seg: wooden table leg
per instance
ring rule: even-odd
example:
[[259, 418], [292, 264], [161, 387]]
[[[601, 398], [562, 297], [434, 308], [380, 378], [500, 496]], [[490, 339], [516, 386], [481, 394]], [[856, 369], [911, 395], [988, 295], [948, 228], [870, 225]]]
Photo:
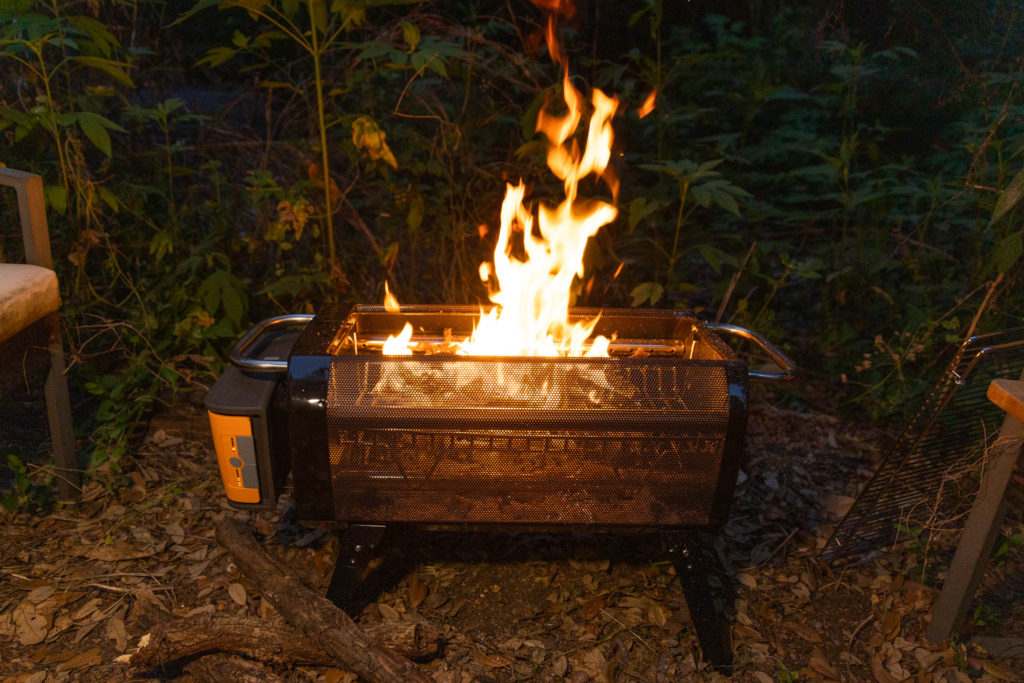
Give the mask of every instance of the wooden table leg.
[[[1014, 472], [1019, 455], [1024, 445], [1024, 424], [1014, 416], [1017, 411], [1009, 410], [997, 440], [990, 450], [988, 463], [983, 474], [980, 486], [941, 590], [934, 606], [932, 617], [926, 632], [927, 639], [933, 643], [945, 640], [959, 630], [965, 618], [976, 588], [984, 572], [986, 561], [998, 536], [1006, 507], [1005, 492]], [[1009, 386], [1020, 384], [1010, 381]], [[994, 396], [990, 388], [989, 397]]]

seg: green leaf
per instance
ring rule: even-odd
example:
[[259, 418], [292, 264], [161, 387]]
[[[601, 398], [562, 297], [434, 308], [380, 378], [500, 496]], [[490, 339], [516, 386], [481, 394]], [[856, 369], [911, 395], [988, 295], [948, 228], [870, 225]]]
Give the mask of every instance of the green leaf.
[[329, 27], [329, 20], [328, 9], [325, 0], [312, 0], [312, 13], [311, 17], [313, 30], [323, 34], [327, 32]]
[[537, 131], [537, 120], [539, 112], [544, 104], [554, 91], [554, 87], [550, 86], [539, 93], [527, 108], [520, 120], [523, 138], [527, 140], [531, 139]]
[[227, 319], [237, 327], [240, 323], [245, 311], [244, 287], [239, 279], [226, 270], [217, 270], [210, 274], [200, 285], [198, 293], [203, 302], [204, 309], [211, 314], [222, 308]]
[[72, 15], [67, 17], [68, 22], [84, 37], [105, 57], [110, 57], [115, 47], [120, 47], [120, 43], [114, 35], [105, 24], [91, 17], [83, 15]]
[[244, 302], [238, 289], [233, 286], [227, 286], [222, 291], [222, 303], [226, 316], [236, 326], [240, 325], [244, 312]]
[[415, 51], [421, 40], [421, 35], [420, 31], [416, 25], [407, 21], [402, 21], [401, 24], [405, 41], [409, 48], [409, 52]]
[[117, 213], [121, 207], [121, 203], [118, 197], [106, 187], [99, 184], [96, 188], [98, 194], [101, 198], [113, 212]]
[[237, 51], [229, 47], [216, 47], [207, 51], [206, 55], [195, 63], [198, 66], [205, 64], [215, 67], [220, 65], [228, 61], [234, 57]]
[[93, 112], [80, 112], [76, 115], [80, 128], [94, 145], [108, 156], [112, 156], [111, 143], [108, 128], [121, 132], [127, 132], [122, 127], [100, 115]]
[[410, 231], [416, 231], [422, 223], [424, 212], [424, 202], [422, 196], [417, 195], [414, 200], [410, 202], [410, 206], [407, 216], [407, 225]]
[[637, 197], [630, 202], [628, 206], [628, 222], [629, 232], [632, 233], [643, 219], [650, 215], [664, 206], [664, 202], [659, 200], [655, 200], [648, 202], [646, 198], [642, 197]]
[[708, 244], [702, 244], [697, 246], [698, 251], [711, 268], [717, 273], [721, 273], [721, 263], [719, 257], [721, 252]]
[[190, 9], [178, 16], [178, 18], [169, 25], [174, 26], [188, 20], [193, 16], [199, 12], [210, 7], [220, 5], [224, 0], [198, 0]]
[[664, 288], [661, 284], [654, 282], [645, 282], [634, 288], [631, 292], [632, 300], [631, 305], [635, 307], [639, 306], [649, 301], [651, 305], [657, 304], [664, 292]]
[[134, 84], [131, 78], [124, 69], [124, 67], [131, 67], [128, 64], [105, 58], [85, 56], [77, 56], [72, 58], [74, 62], [103, 71], [120, 83], [128, 87], [133, 87]]
[[47, 205], [61, 215], [65, 214], [67, 209], [67, 194], [65, 188], [60, 185], [46, 185], [44, 188], [44, 194]]
[[224, 0], [221, 5], [222, 8], [233, 7], [240, 7], [245, 9], [252, 13], [258, 12], [262, 11], [265, 6], [269, 4], [269, 0]]
[[366, 17], [366, 9], [367, 3], [363, 0], [333, 0], [330, 8], [331, 12], [339, 16], [342, 21], [342, 27], [346, 30], [360, 26], [365, 23]]
[[1021, 199], [1024, 194], [1024, 169], [1022, 169], [1014, 178], [1006, 188], [1001, 192], [997, 201], [990, 221], [990, 225], [998, 220], [1015, 206]]
[[993, 263], [998, 273], [1006, 273], [1013, 267], [1024, 251], [1024, 243], [1021, 232], [1016, 232], [1007, 236], [1001, 240], [995, 245], [993, 257]]
[[518, 147], [514, 152], [516, 159], [521, 159], [534, 156], [541, 160], [545, 157], [548, 147], [548, 143], [544, 140], [538, 139], [529, 140]]

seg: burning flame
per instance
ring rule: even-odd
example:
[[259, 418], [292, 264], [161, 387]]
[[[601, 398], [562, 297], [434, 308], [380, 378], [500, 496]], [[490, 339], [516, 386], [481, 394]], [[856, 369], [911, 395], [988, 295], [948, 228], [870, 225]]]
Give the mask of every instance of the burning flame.
[[643, 118], [652, 112], [655, 107], [657, 93], [656, 89], [650, 92], [646, 97], [645, 100], [638, 110], [638, 118], [642, 119]]
[[[383, 355], [412, 355], [413, 353], [409, 343], [411, 339], [413, 331], [411, 324], [406, 322], [401, 332], [396, 336], [389, 336], [385, 342], [382, 351]], [[389, 290], [387, 282], [385, 280], [385, 290], [384, 307], [387, 312], [392, 313], [396, 313], [400, 312], [400, 306], [397, 300]]]
[[[601, 335], [587, 343], [598, 318], [580, 323], [569, 323], [570, 287], [575, 276], [583, 277], [583, 258], [588, 239], [618, 215], [614, 205], [597, 199], [581, 199], [578, 195], [579, 181], [592, 174], [602, 179], [616, 197], [618, 181], [608, 167], [613, 139], [611, 120], [619, 106], [619, 100], [595, 88], [589, 100], [592, 108], [584, 151], [573, 136], [583, 117], [583, 95], [572, 85], [568, 66], [558, 46], [555, 31], [555, 13], [551, 14], [546, 35], [550, 55], [562, 64], [564, 73], [562, 95], [567, 111], [564, 115], [549, 114], [545, 106], [538, 115], [537, 130], [549, 138], [547, 164], [556, 177], [563, 181], [565, 199], [556, 206], [540, 203], [536, 218], [524, 203], [526, 189], [523, 183], [508, 184], [501, 210], [501, 222], [493, 262], [480, 265], [480, 277], [490, 287], [489, 299], [496, 305], [484, 313], [470, 338], [453, 346], [459, 354], [507, 356], [607, 356], [609, 340]], [[412, 354], [411, 327], [408, 323], [397, 337], [389, 337], [384, 347], [384, 354]], [[527, 260], [521, 261], [512, 254], [512, 239], [521, 233]], [[387, 291], [386, 308], [396, 302]]]

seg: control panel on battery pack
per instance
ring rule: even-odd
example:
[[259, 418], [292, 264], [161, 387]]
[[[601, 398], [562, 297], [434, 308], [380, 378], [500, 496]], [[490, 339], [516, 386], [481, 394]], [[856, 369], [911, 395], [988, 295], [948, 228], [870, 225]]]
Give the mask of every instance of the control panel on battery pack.
[[259, 481], [255, 442], [253, 435], [251, 419], [246, 416], [221, 415], [210, 411], [209, 415], [214, 443], [221, 475], [226, 494], [229, 500], [239, 503], [260, 503]]

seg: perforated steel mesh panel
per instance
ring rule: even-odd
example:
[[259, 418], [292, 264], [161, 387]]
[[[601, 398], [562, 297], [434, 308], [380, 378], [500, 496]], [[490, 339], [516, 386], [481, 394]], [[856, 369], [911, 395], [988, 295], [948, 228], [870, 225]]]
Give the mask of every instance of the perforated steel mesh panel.
[[907, 528], [923, 524], [934, 513], [944, 520], [949, 510], [933, 509], [947, 472], [957, 471], [982, 457], [983, 451], [997, 435], [1005, 413], [985, 398], [989, 383], [996, 378], [1018, 379], [1024, 369], [1024, 327], [996, 333], [974, 336], [961, 345], [944, 374], [829, 540], [822, 553], [825, 559], [836, 564], [866, 559], [873, 550], [900, 540]]
[[337, 518], [358, 521], [403, 521], [429, 523], [524, 523], [692, 526], [710, 524], [725, 457], [736, 458], [738, 453], [726, 453], [731, 397], [745, 399], [745, 385], [730, 385], [726, 361], [659, 358], [575, 359], [432, 357], [372, 357], [338, 356], [331, 360], [326, 407], [334, 505]]

